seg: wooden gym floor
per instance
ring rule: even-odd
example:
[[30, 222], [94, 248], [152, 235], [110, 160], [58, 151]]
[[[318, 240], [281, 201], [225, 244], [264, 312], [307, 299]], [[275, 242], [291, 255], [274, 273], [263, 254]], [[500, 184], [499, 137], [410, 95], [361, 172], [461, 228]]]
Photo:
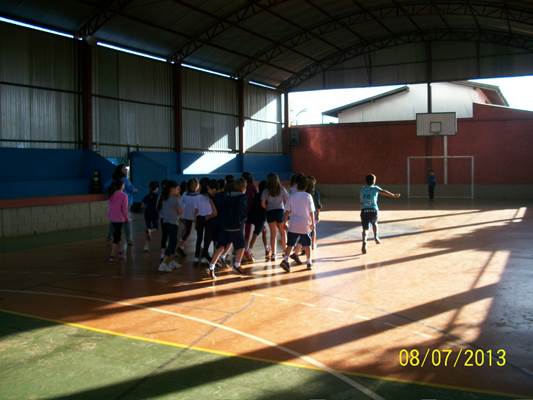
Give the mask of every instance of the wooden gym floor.
[[[368, 255], [361, 255], [357, 203], [328, 199], [319, 226], [319, 242], [314, 272], [298, 266], [288, 275], [276, 264], [262, 261], [262, 242], [256, 248], [257, 264], [246, 266], [244, 278], [223, 270], [213, 282], [202, 268], [192, 268], [190, 255], [182, 268], [166, 275], [157, 272], [159, 248], [143, 254], [142, 218], [137, 217], [135, 243], [126, 262], [113, 265], [104, 262], [108, 253], [104, 227], [4, 240], [0, 252], [0, 398], [95, 399], [141, 398], [280, 399], [489, 399], [533, 397], [533, 215], [530, 204], [512, 202], [412, 201], [383, 202], [380, 216], [382, 245], [370, 242]], [[399, 359], [416, 349], [421, 354], [418, 366], [415, 358]], [[505, 366], [502, 360], [500, 350], [505, 350]]]

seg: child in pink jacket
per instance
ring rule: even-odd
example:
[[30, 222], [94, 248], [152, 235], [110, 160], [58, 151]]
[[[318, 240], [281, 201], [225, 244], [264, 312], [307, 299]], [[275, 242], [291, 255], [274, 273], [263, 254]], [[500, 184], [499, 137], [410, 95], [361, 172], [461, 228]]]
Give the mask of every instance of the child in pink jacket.
[[111, 254], [108, 260], [110, 262], [114, 262], [119, 252], [118, 251], [121, 240], [122, 228], [124, 224], [128, 222], [128, 198], [124, 191], [124, 181], [113, 181], [110, 187], [108, 207], [108, 213], [107, 215], [113, 227], [113, 241], [111, 250]]

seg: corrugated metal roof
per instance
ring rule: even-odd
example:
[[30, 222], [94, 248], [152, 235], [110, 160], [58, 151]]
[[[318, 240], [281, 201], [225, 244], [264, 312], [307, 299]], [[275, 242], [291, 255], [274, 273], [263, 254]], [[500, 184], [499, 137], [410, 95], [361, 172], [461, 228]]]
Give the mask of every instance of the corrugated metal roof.
[[[480, 0], [465, 2], [450, 0], [427, 1], [423, 0], [189, 0], [25, 0], [2, 0], [0, 4], [0, 15], [24, 20], [65, 31], [85, 35], [167, 58], [226, 72], [242, 78], [265, 82], [285, 90], [315, 89], [377, 85], [385, 83], [414, 83], [427, 81], [454, 80], [533, 73], [533, 22], [533, 1]], [[349, 61], [360, 57], [367, 59], [366, 73], [348, 68]], [[427, 64], [421, 69], [420, 60]]]

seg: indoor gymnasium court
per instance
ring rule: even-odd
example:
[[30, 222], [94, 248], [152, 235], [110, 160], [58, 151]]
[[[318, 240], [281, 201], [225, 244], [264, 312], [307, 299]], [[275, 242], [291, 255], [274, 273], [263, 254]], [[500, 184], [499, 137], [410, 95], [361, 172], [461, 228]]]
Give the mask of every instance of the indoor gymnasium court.
[[[0, 1], [0, 399], [257, 399], [488, 400], [533, 398], [533, 174], [533, 112], [514, 108], [499, 86], [471, 80], [533, 74], [533, 4], [525, 1], [327, 1], [57, 0], [53, 1]], [[322, 107], [320, 115], [339, 119], [331, 123], [298, 123], [295, 94], [319, 90], [379, 87], [397, 85], [333, 108]], [[292, 236], [304, 251], [312, 249], [310, 257], [281, 248]], [[275, 246], [268, 245], [273, 229], [286, 229], [274, 239]], [[273, 204], [282, 197], [281, 218]], [[305, 232], [299, 230], [300, 217], [306, 221]]]

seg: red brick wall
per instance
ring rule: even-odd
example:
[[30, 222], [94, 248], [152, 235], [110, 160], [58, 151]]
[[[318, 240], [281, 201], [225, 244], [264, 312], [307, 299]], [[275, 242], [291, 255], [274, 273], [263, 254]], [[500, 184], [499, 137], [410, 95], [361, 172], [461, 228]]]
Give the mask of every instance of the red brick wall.
[[[417, 137], [415, 121], [395, 122], [344, 124], [300, 127], [300, 144], [292, 148], [293, 170], [316, 176], [321, 183], [339, 184], [360, 183], [366, 173], [372, 172], [377, 175], [380, 182], [391, 184], [404, 184], [406, 180], [406, 160], [408, 156], [425, 155], [443, 155], [442, 138], [433, 138], [430, 147], [426, 138]], [[475, 159], [475, 180], [477, 184], [533, 184], [533, 112], [515, 110], [498, 107], [474, 104], [474, 119], [459, 119], [458, 124], [458, 135], [449, 138], [448, 155], [473, 155]], [[467, 161], [449, 161], [449, 183], [465, 183], [469, 182]], [[424, 162], [413, 161], [414, 182], [423, 182], [426, 168]], [[433, 166], [438, 177], [442, 177], [442, 161], [434, 161]]]

